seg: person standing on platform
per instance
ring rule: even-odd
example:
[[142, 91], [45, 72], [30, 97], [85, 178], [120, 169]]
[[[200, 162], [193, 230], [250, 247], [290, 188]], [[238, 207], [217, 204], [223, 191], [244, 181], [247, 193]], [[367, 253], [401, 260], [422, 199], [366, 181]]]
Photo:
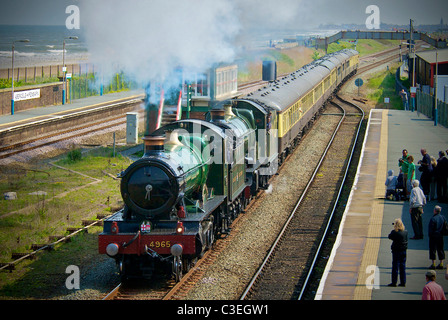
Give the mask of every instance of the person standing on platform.
[[431, 163], [433, 170], [431, 174], [430, 181], [430, 193], [429, 195], [431, 200], [437, 200], [437, 195], [436, 176], [435, 176], [437, 165], [437, 161], [432, 155], [431, 158]]
[[404, 225], [401, 219], [395, 219], [394, 224], [394, 228], [387, 237], [393, 241], [391, 246], [392, 256], [392, 282], [387, 286], [393, 287], [397, 287], [398, 273], [400, 273], [400, 282], [399, 286], [405, 287], [406, 281], [406, 261], [408, 238], [408, 233], [405, 229]]
[[423, 231], [422, 220], [423, 208], [426, 204], [426, 199], [422, 190], [419, 186], [419, 180], [413, 180], [413, 188], [411, 192], [409, 201], [410, 209], [411, 220], [414, 233], [414, 237], [410, 239], [415, 240], [423, 239]]
[[407, 186], [407, 180], [409, 165], [407, 159], [408, 155], [408, 151], [405, 149], [403, 149], [402, 152], [402, 158], [399, 159], [399, 166], [401, 171], [403, 175], [403, 184], [404, 192], [403, 196], [406, 197], [410, 196], [409, 195], [409, 192]]
[[423, 158], [417, 163], [421, 165], [419, 169], [422, 173], [420, 179], [420, 180], [424, 194], [428, 197], [428, 200], [430, 200], [430, 186], [433, 169], [431, 162], [431, 159], [429, 155], [426, 150], [427, 149], [422, 148], [421, 153], [423, 157]]
[[413, 163], [414, 159], [412, 155], [409, 155], [407, 158], [408, 167], [407, 184], [407, 189], [409, 193], [410, 193], [413, 187], [413, 182], [415, 179], [415, 164]]
[[437, 164], [436, 169], [434, 175], [436, 180], [437, 190], [437, 196], [438, 202], [446, 203], [448, 200], [447, 184], [448, 180], [448, 158], [446, 158], [445, 154], [443, 151], [439, 151], [439, 157], [437, 160]]
[[405, 110], [409, 110], [408, 97], [407, 93], [403, 88], [402, 91], [401, 90], [400, 94], [403, 104], [404, 111]]
[[440, 285], [436, 283], [436, 272], [433, 270], [429, 270], [426, 274], [426, 280], [427, 282], [423, 289], [422, 296], [422, 300], [446, 300], [446, 297], [443, 289]]
[[[443, 269], [444, 267], [443, 263], [445, 258], [444, 247], [444, 241], [442, 231], [442, 229], [446, 221], [445, 217], [441, 213], [441, 207], [437, 205], [434, 208], [433, 215], [430, 220], [428, 228], [429, 244], [429, 256], [432, 261], [432, 266], [431, 264], [430, 269]], [[436, 256], [436, 251], [440, 262], [437, 268], [435, 264]]]

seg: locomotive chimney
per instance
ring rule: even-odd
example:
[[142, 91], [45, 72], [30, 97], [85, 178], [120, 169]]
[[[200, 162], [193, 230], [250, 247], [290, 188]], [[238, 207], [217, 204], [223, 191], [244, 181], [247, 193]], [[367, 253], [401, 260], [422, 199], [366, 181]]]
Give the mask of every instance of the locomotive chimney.
[[224, 120], [225, 111], [222, 109], [212, 109], [208, 112], [210, 112], [211, 120], [213, 121], [217, 121]]
[[146, 136], [141, 139], [144, 141], [144, 148], [145, 156], [152, 151], [163, 151], [164, 141], [165, 141], [165, 137], [161, 136]]

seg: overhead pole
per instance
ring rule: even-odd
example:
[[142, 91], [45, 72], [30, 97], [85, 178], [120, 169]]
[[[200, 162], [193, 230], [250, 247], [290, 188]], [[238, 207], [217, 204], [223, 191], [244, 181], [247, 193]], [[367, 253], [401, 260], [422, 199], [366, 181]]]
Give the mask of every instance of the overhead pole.
[[[413, 26], [413, 21], [414, 20], [410, 19], [410, 49], [413, 54], [413, 61], [412, 80], [412, 87], [415, 87], [415, 62], [416, 58], [415, 53], [415, 46], [413, 42], [413, 31], [414, 33]], [[411, 96], [412, 102], [412, 112], [414, 112], [415, 108], [415, 97]]]

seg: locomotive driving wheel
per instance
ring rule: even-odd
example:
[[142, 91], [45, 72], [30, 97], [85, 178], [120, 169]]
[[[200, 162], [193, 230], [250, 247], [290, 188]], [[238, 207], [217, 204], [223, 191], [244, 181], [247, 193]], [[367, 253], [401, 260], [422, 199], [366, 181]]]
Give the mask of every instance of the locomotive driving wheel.
[[175, 256], [173, 262], [173, 266], [172, 264], [173, 269], [172, 271], [175, 277], [175, 281], [178, 282], [180, 281], [183, 275], [183, 271], [182, 262], [181, 256]]

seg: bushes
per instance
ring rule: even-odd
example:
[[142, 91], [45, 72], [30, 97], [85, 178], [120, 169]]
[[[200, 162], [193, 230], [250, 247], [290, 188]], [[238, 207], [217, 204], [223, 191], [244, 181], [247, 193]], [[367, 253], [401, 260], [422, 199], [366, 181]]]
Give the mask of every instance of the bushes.
[[73, 149], [67, 153], [67, 161], [70, 162], [76, 162], [81, 160], [82, 158], [82, 154], [80, 149]]

